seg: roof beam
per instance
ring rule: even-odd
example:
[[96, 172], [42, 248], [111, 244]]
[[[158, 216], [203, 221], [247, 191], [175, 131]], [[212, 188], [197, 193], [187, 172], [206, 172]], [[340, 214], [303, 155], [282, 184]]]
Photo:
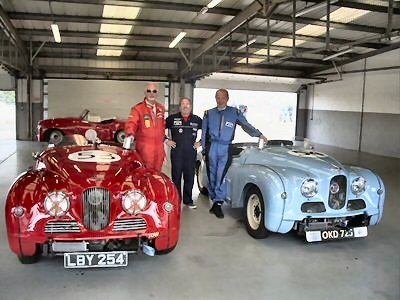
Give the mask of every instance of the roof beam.
[[210, 49], [216, 44], [227, 37], [230, 33], [234, 31], [245, 22], [250, 18], [257, 14], [259, 10], [263, 8], [263, 7], [258, 1], [254, 1], [254, 2], [241, 12], [238, 15], [225, 25], [218, 29], [216, 33], [204, 42], [201, 46], [194, 50], [193, 54], [191, 57], [192, 60], [194, 60], [201, 56], [205, 52]]
[[[355, 57], [340, 61], [336, 61], [336, 66], [340, 66], [355, 62], [356, 61], [366, 58], [370, 57], [387, 52], [398, 49], [400, 48], [400, 42], [396, 43], [394, 43], [380, 49], [371, 51], [370, 52], [355, 56]], [[327, 70], [332, 69], [332, 66], [323, 66], [325, 67], [320, 67], [312, 69], [311, 69], [306, 73], [311, 75]]]
[[[349, 1], [345, 0], [341, 0], [331, 5], [335, 6], [351, 8], [358, 9], [366, 10], [374, 12], [387, 13], [388, 9], [388, 5], [379, 5], [376, 0], [355, 0]], [[398, 8], [394, 7], [393, 12], [393, 14], [400, 14], [400, 6], [398, 3]], [[308, 2], [314, 2], [316, 3], [321, 1], [319, 0], [308, 0]], [[379, 3], [383, 3], [383, 1], [379, 1]], [[389, 1], [384, 1], [387, 2]]]
[[90, 16], [82, 16], [60, 15], [42, 14], [30, 13], [10, 12], [8, 16], [12, 19], [21, 20], [31, 20], [47, 22], [61, 22], [72, 23], [70, 22], [79, 23], [108, 24], [127, 25], [149, 27], [157, 27], [177, 29], [180, 28], [184, 28], [187, 30], [196, 30], [215, 31], [219, 29], [220, 27], [216, 25], [201, 24], [177, 22], [146, 20], [137, 19], [133, 20], [125, 19], [109, 18]]
[[[346, 23], [336, 22], [330, 21], [330, 26], [337, 29], [357, 31], [372, 33], [384, 33], [386, 30], [386, 28], [382, 28], [369, 26]], [[296, 20], [297, 23], [316, 25], [326, 27], [326, 21], [321, 20], [317, 19], [302, 17], [297, 17]], [[271, 16], [271, 20], [276, 20], [278, 21], [291, 22], [293, 17], [289, 15], [275, 14]]]
[[[137, 1], [108, 0], [50, 0], [54, 3], [67, 3], [76, 4], [99, 5], [111, 5], [115, 6], [136, 7], [146, 9], [153, 9], [168, 10], [199, 13], [203, 6], [199, 5], [176, 3], [172, 3], [161, 1], [135, 0]], [[207, 13], [219, 14], [226, 15], [230, 15], [235, 16], [242, 10], [229, 8], [219, 7], [215, 7], [208, 10]], [[33, 1], [44, 2], [48, 2], [48, 0], [31, 0]]]
[[[133, 34], [99, 33], [101, 32], [67, 31], [62, 30], [63, 37], [92, 38], [108, 38], [127, 39], [131, 38], [137, 41], [164, 41], [169, 43], [175, 36], [163, 35], [155, 35]], [[48, 37], [52, 39], [52, 34], [50, 30], [32, 29], [18, 29], [18, 34], [23, 38], [27, 39], [28, 37], [35, 36]], [[325, 39], [322, 37], [318, 37], [307, 35], [302, 35], [296, 34], [297, 39], [315, 42], [324, 43]], [[181, 42], [182, 45], [189, 44], [200, 44], [204, 43], [206, 39], [185, 37]], [[283, 38], [292, 38], [291, 34], [281, 32], [271, 31], [270, 33], [272, 37]], [[359, 45], [361, 47], [378, 49], [384, 46], [382, 44], [365, 42]], [[339, 39], [331, 38], [330, 40], [331, 44], [337, 44], [339, 45], [351, 42], [352, 40]], [[265, 36], [265, 31], [257, 29], [249, 29], [249, 35]], [[232, 41], [232, 47], [236, 47], [242, 45], [244, 42]], [[244, 29], [239, 29], [235, 33], [245, 34]], [[262, 48], [261, 44], [256, 43], [255, 46]]]
[[17, 30], [15, 28], [6, 12], [0, 4], [0, 27], [4, 30], [7, 35], [9, 39], [15, 46], [18, 51], [21, 55], [23, 59], [23, 66], [27, 72], [28, 68], [29, 70], [29, 57], [26, 49], [23, 42], [18, 34]]

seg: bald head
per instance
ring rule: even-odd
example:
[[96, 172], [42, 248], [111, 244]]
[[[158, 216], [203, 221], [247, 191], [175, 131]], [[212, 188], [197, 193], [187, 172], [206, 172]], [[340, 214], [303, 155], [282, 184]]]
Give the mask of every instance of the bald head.
[[158, 83], [150, 82], [146, 84], [146, 88], [144, 92], [146, 98], [150, 103], [154, 104], [157, 98], [159, 87]]

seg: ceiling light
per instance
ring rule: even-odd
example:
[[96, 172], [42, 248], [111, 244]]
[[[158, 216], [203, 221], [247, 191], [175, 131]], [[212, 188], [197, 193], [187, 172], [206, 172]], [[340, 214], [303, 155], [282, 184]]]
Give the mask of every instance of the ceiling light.
[[250, 45], [256, 42], [256, 41], [258, 39], [254, 38], [248, 41], [248, 42], [243, 44], [234, 50], [237, 51], [238, 51], [248, 46], [249, 45]]
[[51, 24], [51, 28], [54, 38], [55, 42], [57, 43], [61, 43], [61, 38], [59, 28], [57, 24], [56, 23], [52, 23], [54, 24]]
[[[297, 17], [301, 16], [318, 9], [325, 7], [328, 1], [324, 1], [324, 2], [319, 3], [305, 8], [295, 12], [295, 17]], [[331, 4], [332, 4], [339, 1], [337, 0], [331, 0], [330, 3]]]
[[350, 48], [346, 49], [331, 55], [323, 58], [322, 60], [324, 61], [329, 60], [333, 58], [337, 57], [350, 52], [353, 51], [353, 48]]
[[187, 33], [184, 31], [183, 31], [179, 33], [171, 43], [170, 42], [169, 48], [174, 48], [183, 38]]
[[208, 7], [206, 6], [205, 6], [200, 10], [200, 14], [204, 14], [208, 11]]
[[219, 4], [222, 0], [214, 0], [210, 1], [207, 5], [208, 8], [210, 9], [214, 7]]

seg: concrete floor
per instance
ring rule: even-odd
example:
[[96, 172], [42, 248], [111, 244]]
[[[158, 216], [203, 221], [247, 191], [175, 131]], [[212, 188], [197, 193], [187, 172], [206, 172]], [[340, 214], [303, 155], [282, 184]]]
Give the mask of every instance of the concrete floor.
[[[241, 211], [225, 208], [226, 216], [223, 221], [208, 213], [209, 201], [203, 196], [199, 196], [196, 188], [195, 198], [199, 207], [196, 211], [183, 208], [180, 240], [177, 248], [170, 255], [155, 257], [132, 255], [127, 268], [79, 270], [64, 269], [62, 258], [46, 258], [33, 265], [22, 265], [8, 247], [4, 221], [0, 222], [0, 300], [47, 299], [175, 299], [305, 299], [309, 300], [342, 299], [400, 299], [399, 285], [400, 279], [400, 232], [399, 228], [400, 160], [346, 150], [316, 147], [318, 149], [334, 155], [340, 160], [371, 168], [383, 178], [387, 194], [384, 216], [380, 224], [369, 228], [369, 236], [363, 239], [311, 244], [293, 234], [281, 235], [276, 234], [264, 240], [255, 240], [247, 235], [240, 217]], [[31, 153], [42, 148], [40, 144], [33, 142], [0, 141], [0, 216], [4, 216], [4, 202], [9, 187], [17, 175], [33, 163]]]

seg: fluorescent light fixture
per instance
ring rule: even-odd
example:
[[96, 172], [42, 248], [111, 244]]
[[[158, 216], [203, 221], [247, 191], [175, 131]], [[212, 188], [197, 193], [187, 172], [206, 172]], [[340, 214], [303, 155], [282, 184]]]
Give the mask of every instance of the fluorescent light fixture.
[[350, 48], [346, 49], [331, 55], [323, 58], [322, 60], [324, 61], [333, 59], [333, 58], [343, 55], [352, 51], [353, 51], [353, 48]]
[[221, 0], [214, 0], [210, 1], [207, 5], [208, 8], [210, 9], [214, 7], [220, 3], [221, 2], [223, 1]]
[[169, 48], [173, 48], [185, 37], [187, 33], [185, 31], [181, 31], [169, 45]]
[[54, 24], [51, 24], [51, 28], [54, 38], [55, 42], [57, 43], [61, 43], [61, 38], [59, 28], [57, 24], [56, 23], [52, 23]]
[[204, 14], [208, 11], [208, 7], [206, 6], [205, 6], [200, 10], [200, 14]]
[[[324, 2], [319, 3], [305, 8], [295, 12], [295, 17], [298, 17], [306, 14], [321, 8], [325, 7], [328, 1], [324, 1]], [[330, 3], [331, 5], [339, 0], [331, 0]]]
[[256, 41], [258, 39], [254, 38], [248, 41], [248, 42], [243, 44], [234, 50], [237, 51], [238, 51], [244, 48], [248, 45], [250, 45], [256, 42]]

